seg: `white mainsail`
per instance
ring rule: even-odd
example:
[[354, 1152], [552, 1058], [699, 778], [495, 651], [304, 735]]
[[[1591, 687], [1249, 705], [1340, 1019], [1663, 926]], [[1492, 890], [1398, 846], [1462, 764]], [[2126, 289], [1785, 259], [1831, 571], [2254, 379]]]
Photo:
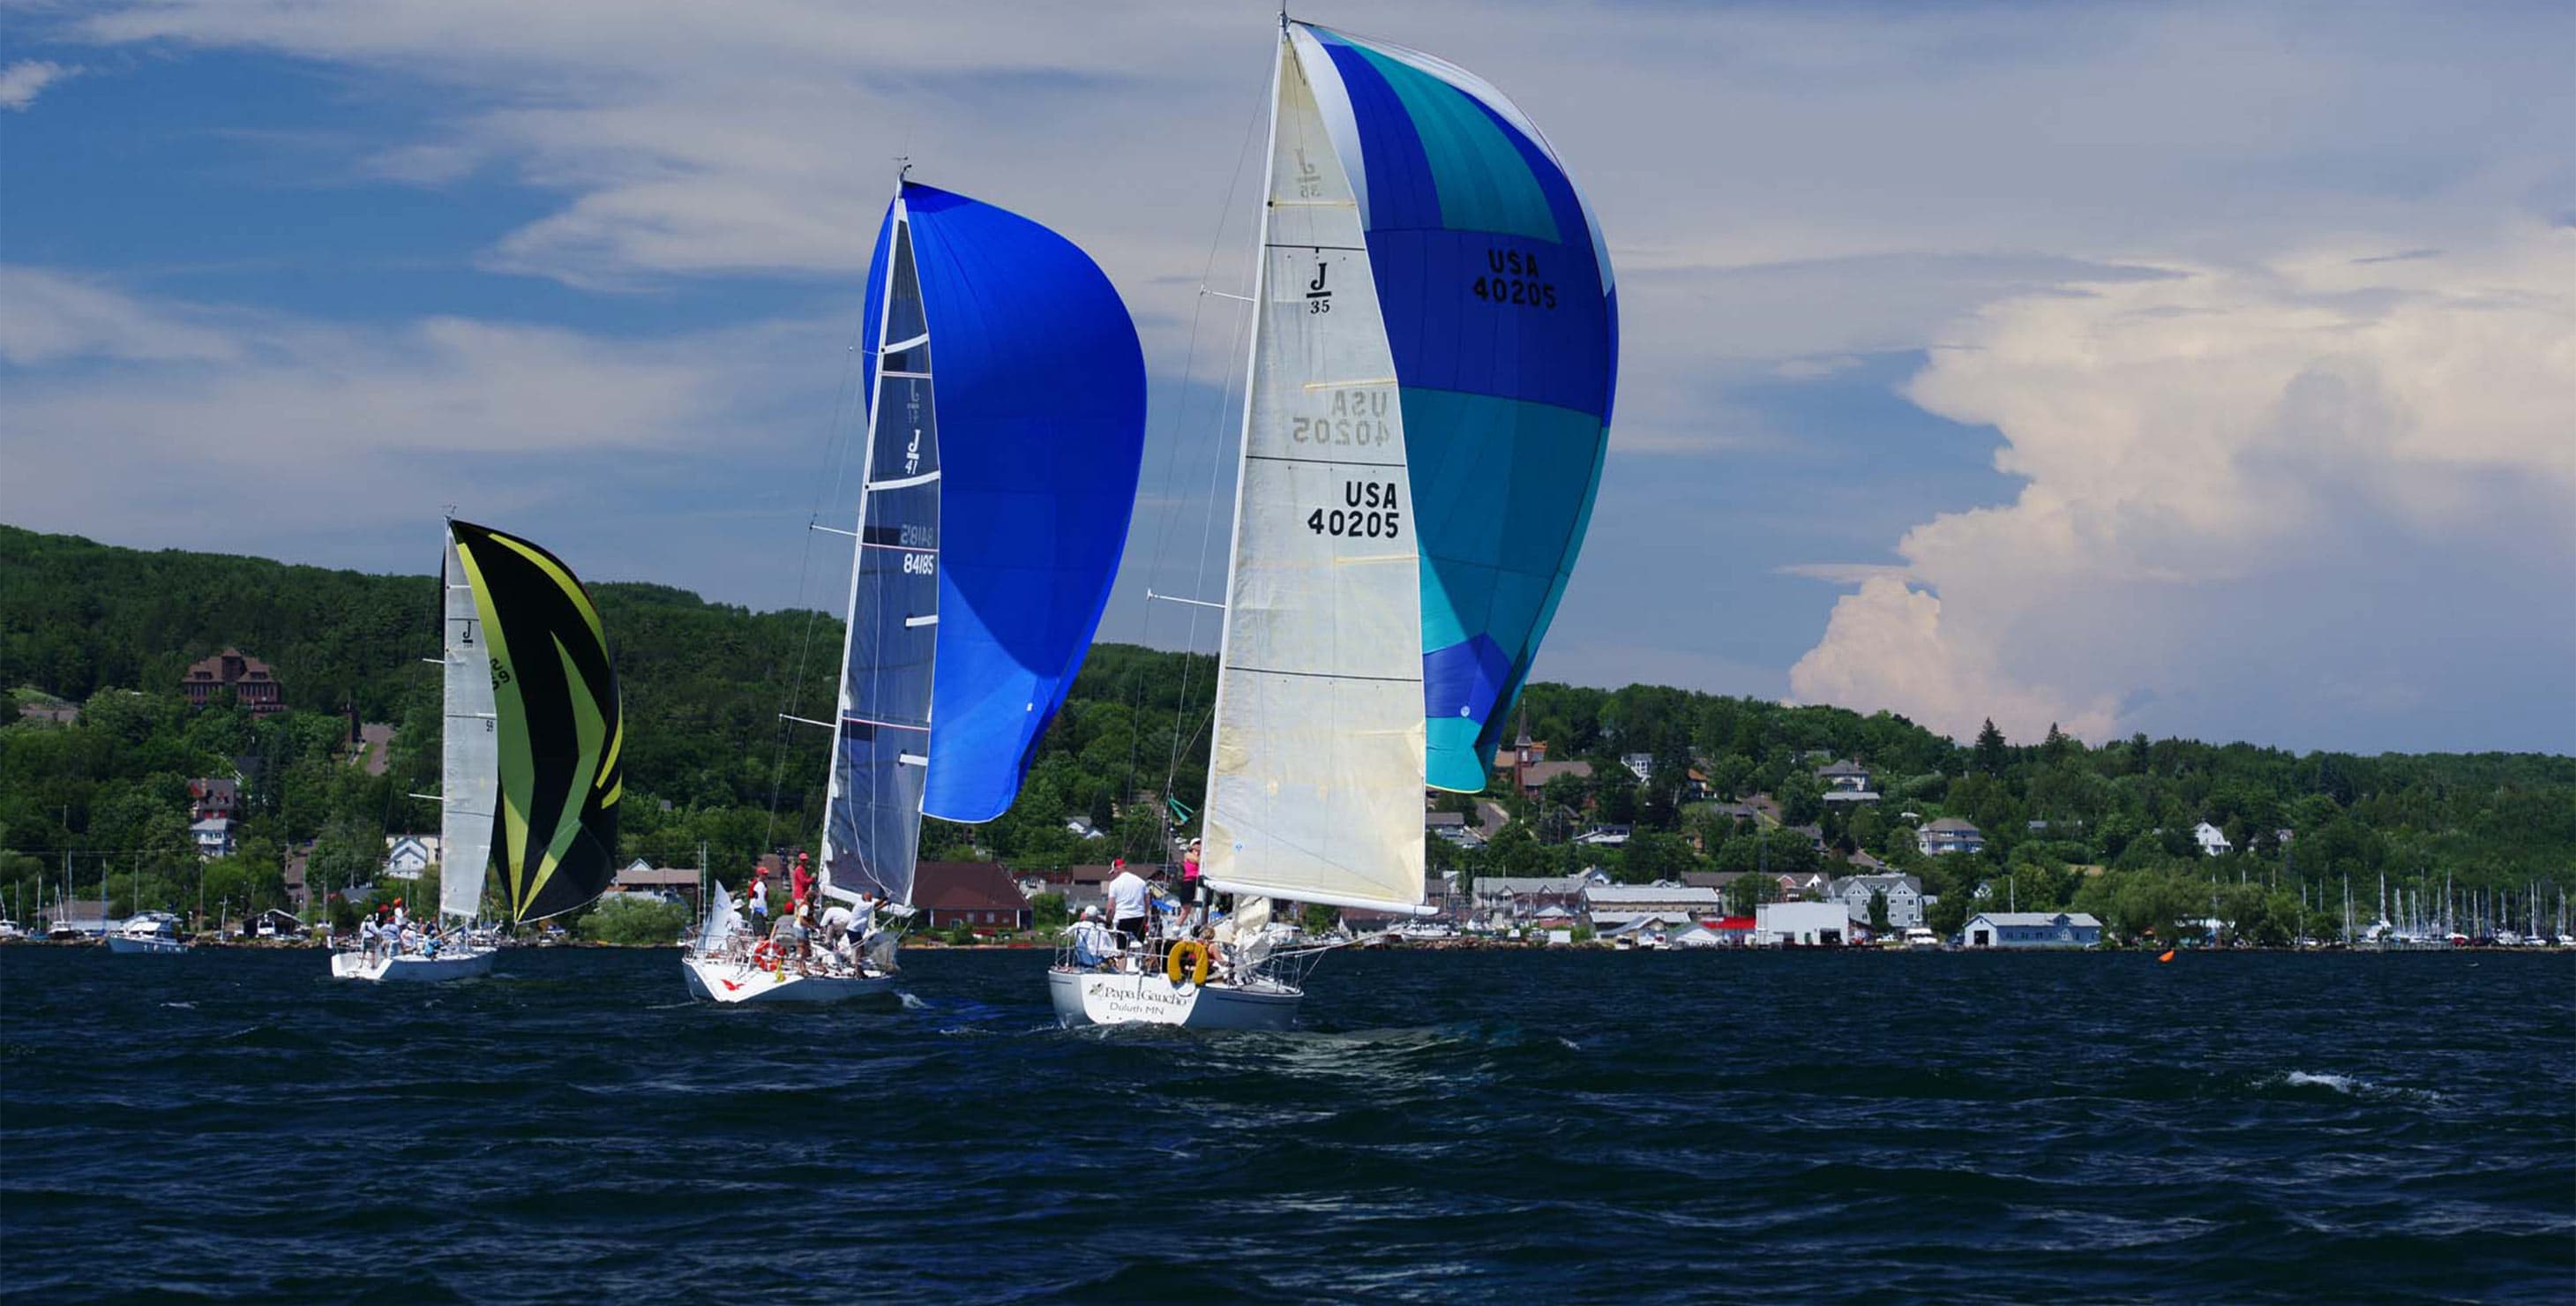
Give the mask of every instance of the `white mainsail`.
[[479, 915], [490, 855], [499, 785], [499, 747], [492, 671], [472, 589], [451, 532], [447, 537], [442, 562], [444, 715], [442, 758], [440, 914], [469, 918]]
[[1205, 875], [1217, 890], [1389, 911], [1416, 908], [1423, 900], [1425, 739], [1419, 563], [1395, 371], [1356, 200], [1291, 40], [1280, 42], [1248, 387], [1205, 819]]

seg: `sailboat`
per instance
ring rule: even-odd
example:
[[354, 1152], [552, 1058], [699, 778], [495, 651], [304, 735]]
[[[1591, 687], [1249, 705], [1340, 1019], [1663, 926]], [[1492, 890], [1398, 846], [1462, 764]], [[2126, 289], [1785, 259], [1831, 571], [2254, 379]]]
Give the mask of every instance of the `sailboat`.
[[833, 731], [818, 892], [852, 915], [804, 942], [747, 937], [728, 903], [715, 906], [683, 963], [691, 994], [716, 1002], [822, 1002], [886, 993], [897, 974], [894, 939], [909, 916], [922, 817], [981, 823], [1007, 811], [1091, 643], [1124, 548], [1142, 456], [1146, 395], [1141, 347], [1124, 303], [1092, 259], [1066, 238], [1017, 213], [903, 178], [881, 226], [872, 258], [863, 339], [869, 403], [857, 526], [854, 541], [836, 719], [809, 723]]
[[493, 529], [450, 519], [441, 564], [444, 724], [442, 749], [440, 922], [448, 928], [434, 953], [376, 945], [344, 948], [331, 957], [334, 977], [373, 981], [443, 981], [489, 974], [495, 950], [469, 928], [481, 913], [489, 868], [498, 852], [504, 915], [522, 924], [570, 912], [597, 897], [611, 881], [622, 778], [623, 721], [619, 688], [596, 607], [568, 566], [535, 543]]
[[1269, 922], [1278, 901], [1421, 915], [1426, 897], [1423, 788], [1480, 791], [1500, 731], [1554, 613], [1585, 533], [1606, 446], [1616, 354], [1616, 300], [1601, 232], [1552, 147], [1511, 101], [1477, 76], [1431, 55], [1281, 17], [1255, 274], [1252, 337], [1203, 820], [1204, 878], [1234, 903], [1227, 920], [1156, 959], [1061, 957], [1050, 973], [1051, 1003], [1063, 1024], [1152, 1022], [1202, 1028], [1285, 1028], [1302, 1002], [1300, 962], [1316, 955]]

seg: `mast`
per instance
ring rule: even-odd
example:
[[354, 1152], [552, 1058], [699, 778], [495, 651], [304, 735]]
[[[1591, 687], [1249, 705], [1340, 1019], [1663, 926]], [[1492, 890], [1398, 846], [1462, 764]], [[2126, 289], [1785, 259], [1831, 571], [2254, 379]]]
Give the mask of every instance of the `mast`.
[[[853, 906], [860, 905], [860, 894], [833, 885], [830, 850], [835, 811], [847, 801], [840, 788], [840, 736], [851, 710], [850, 665], [856, 634], [856, 615], [865, 556], [864, 542], [869, 491], [869, 475], [873, 466], [883, 387], [880, 375], [884, 342], [882, 334], [890, 314], [896, 278], [890, 265], [883, 272], [883, 288], [875, 307], [880, 335], [868, 360], [868, 410], [859, 464], [861, 469], [859, 496], [852, 519], [857, 527], [850, 551], [850, 577], [843, 607], [844, 637], [837, 678], [831, 759], [816, 883], [822, 894]], [[885, 257], [890, 264], [899, 246], [892, 231], [904, 223], [903, 185], [911, 165], [902, 160], [889, 218]]]
[[[883, 252], [871, 282], [880, 293], [868, 325], [870, 396], [837, 702], [819, 881], [832, 898], [856, 905], [862, 898], [852, 881], [867, 880], [882, 899], [909, 903], [928, 778], [941, 573], [939, 429], [927, 297], [918, 267], [908, 187], [900, 178], [881, 235]], [[890, 420], [909, 425], [909, 438], [891, 437]]]

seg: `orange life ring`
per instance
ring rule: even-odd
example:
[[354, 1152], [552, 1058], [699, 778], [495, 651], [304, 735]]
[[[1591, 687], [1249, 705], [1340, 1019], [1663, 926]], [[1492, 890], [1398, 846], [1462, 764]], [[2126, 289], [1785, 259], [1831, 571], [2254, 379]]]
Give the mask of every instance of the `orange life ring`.
[[1167, 954], [1166, 970], [1167, 980], [1176, 985], [1184, 983], [1184, 973], [1188, 975], [1187, 982], [1194, 985], [1204, 983], [1208, 975], [1211, 961], [1211, 951], [1207, 944], [1197, 940], [1185, 939], [1174, 943]]
[[756, 970], [770, 969], [778, 962], [778, 950], [774, 941], [764, 940], [755, 946], [750, 957], [751, 967]]

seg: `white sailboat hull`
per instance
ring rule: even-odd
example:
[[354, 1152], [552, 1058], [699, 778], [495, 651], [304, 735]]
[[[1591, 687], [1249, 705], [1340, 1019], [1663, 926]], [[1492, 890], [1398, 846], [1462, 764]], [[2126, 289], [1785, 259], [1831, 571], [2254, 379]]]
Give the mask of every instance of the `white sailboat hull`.
[[484, 976], [491, 972], [496, 954], [493, 950], [471, 950], [430, 957], [418, 955], [388, 956], [361, 951], [338, 951], [331, 956], [333, 978], [371, 982], [444, 982]]
[[117, 935], [110, 935], [107, 940], [111, 953], [123, 955], [184, 953], [189, 950], [189, 945], [175, 939], [160, 937], [133, 937]]
[[774, 1004], [793, 1003], [820, 1004], [892, 996], [897, 978], [892, 975], [861, 976], [805, 975], [753, 968], [744, 962], [691, 956], [683, 959], [684, 978], [693, 998], [725, 1004], [758, 1002]]
[[1161, 973], [1122, 974], [1058, 969], [1049, 971], [1050, 997], [1060, 1024], [1069, 1027], [1088, 1025], [1155, 1024], [1207, 1030], [1286, 1030], [1292, 1027], [1303, 996], [1298, 989], [1248, 990], [1225, 985], [1176, 985]]

